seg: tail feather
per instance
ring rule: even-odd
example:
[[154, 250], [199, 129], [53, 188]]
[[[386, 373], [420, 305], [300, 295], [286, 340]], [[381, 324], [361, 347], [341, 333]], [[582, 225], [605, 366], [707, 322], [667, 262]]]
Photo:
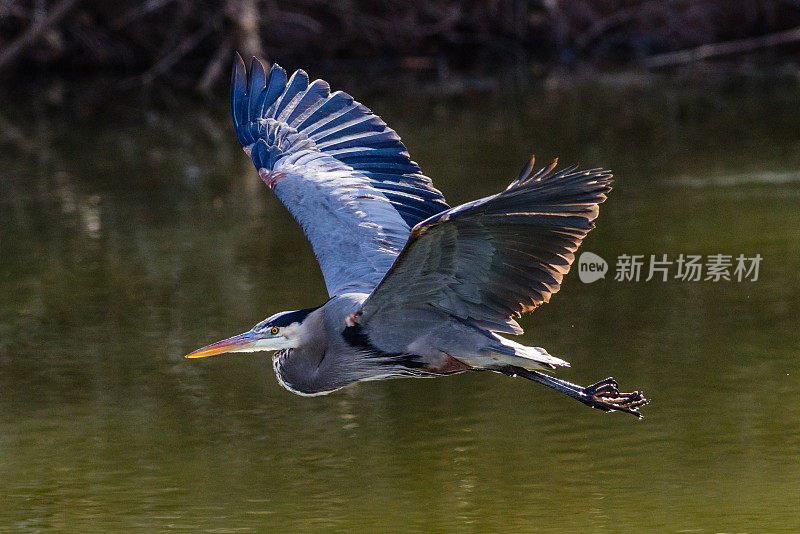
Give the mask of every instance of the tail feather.
[[500, 342], [489, 349], [495, 360], [502, 364], [520, 367], [529, 370], [540, 370], [547, 369], [552, 370], [559, 366], [570, 367], [569, 362], [551, 355], [543, 348], [526, 346], [498, 335], [496, 336]]

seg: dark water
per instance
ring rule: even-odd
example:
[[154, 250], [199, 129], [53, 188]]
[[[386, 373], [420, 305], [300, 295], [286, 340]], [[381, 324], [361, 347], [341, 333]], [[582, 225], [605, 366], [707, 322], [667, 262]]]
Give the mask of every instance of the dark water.
[[[522, 320], [526, 343], [541, 345], [573, 364], [559, 376], [584, 384], [612, 375], [627, 389], [643, 388], [652, 401], [642, 422], [626, 415], [599, 413], [532, 383], [491, 374], [366, 383], [322, 398], [293, 397], [275, 382], [267, 353], [187, 361], [183, 353], [243, 330], [275, 311], [313, 306], [327, 299], [315, 260], [299, 229], [261, 183], [231, 134], [225, 107], [189, 101], [155, 112], [125, 102], [99, 111], [39, 106], [7, 106], [4, 117], [26, 136], [0, 147], [0, 531], [251, 532], [268, 530], [577, 532], [582, 531], [737, 532], [800, 531], [800, 333], [800, 126], [800, 88], [790, 83], [738, 81], [693, 84], [655, 83], [632, 87], [590, 84], [516, 94], [410, 98], [401, 91], [367, 102], [403, 135], [412, 155], [454, 204], [498, 191], [515, 176], [528, 154], [614, 169], [618, 183], [582, 250], [597, 253], [612, 264], [605, 279], [584, 285], [573, 269], [554, 301]], [[719, 254], [763, 256], [758, 281], [614, 282], [614, 264], [620, 254]]]

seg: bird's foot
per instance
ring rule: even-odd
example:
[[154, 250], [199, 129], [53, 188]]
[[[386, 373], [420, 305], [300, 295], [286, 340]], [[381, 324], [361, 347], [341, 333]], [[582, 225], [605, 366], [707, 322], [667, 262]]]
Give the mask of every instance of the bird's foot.
[[639, 419], [644, 418], [637, 408], [648, 404], [649, 402], [641, 392], [635, 391], [631, 393], [623, 393], [619, 392], [617, 382], [612, 378], [607, 378], [584, 388], [580, 392], [580, 396], [579, 401], [591, 407], [599, 409], [607, 412], [612, 411], [619, 411], [636, 415]]

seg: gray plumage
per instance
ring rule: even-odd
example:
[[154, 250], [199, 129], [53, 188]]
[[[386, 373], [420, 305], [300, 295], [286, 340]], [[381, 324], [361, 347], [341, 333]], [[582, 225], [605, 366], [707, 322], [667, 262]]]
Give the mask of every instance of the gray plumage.
[[573, 166], [553, 174], [555, 162], [533, 174], [533, 159], [505, 191], [451, 209], [409, 156], [398, 135], [368, 109], [343, 92], [330, 93], [328, 84], [297, 71], [289, 79], [281, 67], [273, 66], [269, 75], [254, 57], [249, 77], [238, 54], [234, 66], [231, 96], [233, 117], [238, 139], [264, 181], [303, 228], [318, 260], [331, 298], [319, 308], [276, 314], [244, 333], [199, 349], [187, 357], [202, 357], [227, 352], [277, 350], [272, 361], [280, 384], [300, 395], [326, 394], [355, 382], [409, 376], [435, 376], [487, 369], [539, 382], [598, 409], [624, 411], [639, 416], [638, 408], [648, 402], [640, 393], [620, 393], [611, 378], [584, 388], [539, 372], [570, 364], [539, 348], [522, 345], [499, 335], [523, 333], [515, 318], [547, 301], [557, 292], [581, 242], [594, 225], [598, 210], [611, 188], [611, 172], [598, 169], [577, 172]]

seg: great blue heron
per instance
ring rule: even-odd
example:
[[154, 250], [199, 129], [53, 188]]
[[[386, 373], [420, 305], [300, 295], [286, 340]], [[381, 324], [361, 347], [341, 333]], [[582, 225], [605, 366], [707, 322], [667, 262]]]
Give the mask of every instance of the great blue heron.
[[638, 408], [648, 402], [640, 392], [620, 393], [612, 377], [585, 388], [540, 372], [570, 365], [541, 348], [523, 345], [499, 335], [523, 333], [515, 318], [549, 300], [570, 268], [577, 248], [594, 224], [599, 205], [611, 188], [612, 173], [598, 169], [577, 172], [575, 165], [552, 174], [556, 161], [533, 174], [533, 158], [503, 192], [452, 208], [409, 156], [398, 135], [371, 111], [344, 92], [330, 92], [329, 85], [298, 70], [288, 78], [283, 68], [273, 64], [268, 77], [260, 60], [253, 58], [249, 75], [238, 53], [233, 68], [231, 95], [233, 118], [238, 140], [255, 165], [259, 175], [302, 227], [320, 264], [330, 298], [320, 307], [278, 313], [256, 324], [251, 330], [196, 350], [186, 357], [199, 358], [229, 352], [277, 351], [271, 360], [279, 382], [291, 392], [309, 396], [325, 394], [359, 381], [406, 377], [432, 377], [482, 369], [530, 379], [603, 411], [623, 411], [641, 417]]

